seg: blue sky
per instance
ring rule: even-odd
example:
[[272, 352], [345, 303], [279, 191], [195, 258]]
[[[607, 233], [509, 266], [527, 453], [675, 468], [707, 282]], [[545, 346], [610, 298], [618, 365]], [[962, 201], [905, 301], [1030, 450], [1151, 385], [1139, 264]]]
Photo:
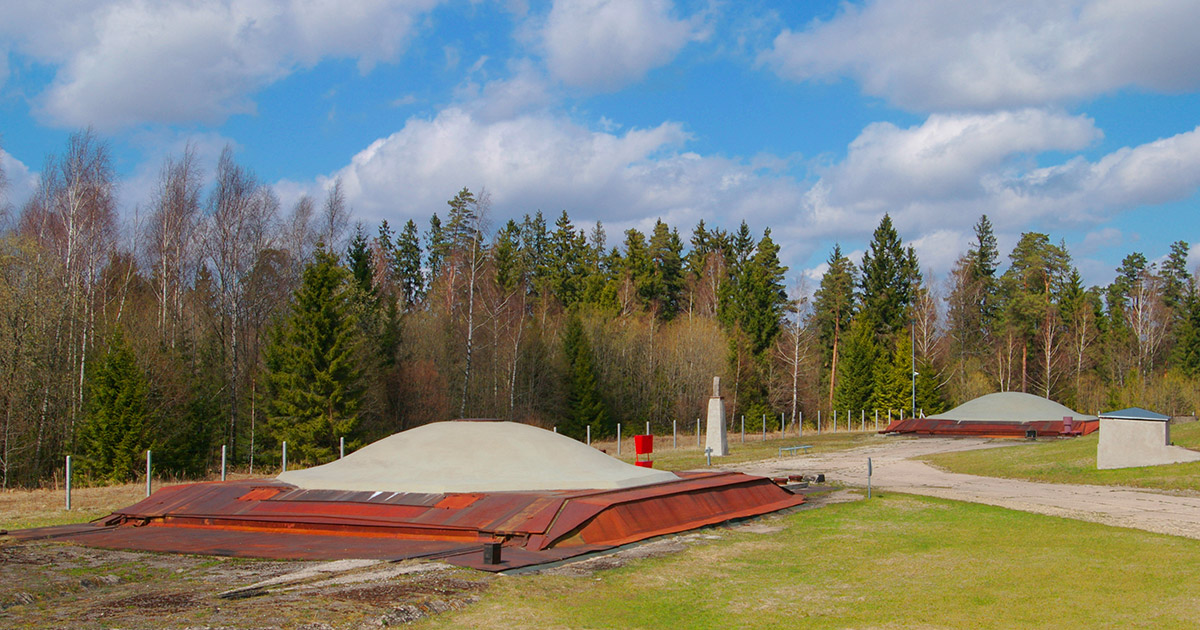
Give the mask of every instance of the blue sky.
[[833, 243], [859, 255], [884, 211], [891, 214], [903, 238], [916, 246], [922, 265], [940, 280], [967, 246], [975, 220], [986, 212], [994, 223], [1005, 255], [1024, 231], [1042, 231], [1065, 241], [1087, 282], [1106, 284], [1123, 256], [1135, 250], [1159, 260], [1176, 239], [1200, 245], [1200, 37], [1200, 2], [1085, 0], [803, 2], [608, 0], [563, 2], [247, 0], [177, 2], [49, 0], [0, 4], [0, 160], [9, 178], [6, 202], [16, 208], [29, 196], [46, 155], [61, 153], [70, 132], [91, 126], [113, 149], [124, 211], [149, 203], [161, 161], [191, 142], [210, 174], [224, 145], [277, 192], [286, 211], [302, 193], [319, 197], [340, 176], [357, 220], [369, 225], [427, 219], [463, 186], [490, 194], [492, 224], [539, 209], [552, 218], [565, 208], [580, 227], [602, 220], [613, 244], [629, 226], [647, 229], [660, 217], [687, 235], [697, 221], [733, 229], [744, 219], [757, 232], [771, 226], [793, 280], [818, 278]]

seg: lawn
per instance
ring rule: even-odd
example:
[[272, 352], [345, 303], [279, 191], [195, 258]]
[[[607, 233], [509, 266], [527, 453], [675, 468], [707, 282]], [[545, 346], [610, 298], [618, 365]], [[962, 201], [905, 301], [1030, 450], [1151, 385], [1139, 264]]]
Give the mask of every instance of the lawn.
[[[1125, 486], [1152, 489], [1200, 493], [1200, 462], [1107, 470], [1097, 470], [1096, 465], [1096, 454], [1099, 432], [1087, 436], [1068, 439], [1057, 439], [1021, 444], [1007, 448], [957, 452], [926, 456], [921, 459], [950, 472], [996, 477], [1013, 478], [1044, 482]], [[1171, 426], [1171, 436], [1174, 444], [1200, 450], [1200, 421]]]
[[1194, 628], [1200, 605], [1192, 591], [1200, 576], [1200, 541], [964, 503], [904, 495], [891, 496], [768, 518], [763, 522], [783, 527], [771, 534], [716, 529], [719, 539], [673, 555], [640, 561], [585, 577], [538, 575], [498, 579], [475, 606], [425, 621], [426, 628], [1002, 628]]

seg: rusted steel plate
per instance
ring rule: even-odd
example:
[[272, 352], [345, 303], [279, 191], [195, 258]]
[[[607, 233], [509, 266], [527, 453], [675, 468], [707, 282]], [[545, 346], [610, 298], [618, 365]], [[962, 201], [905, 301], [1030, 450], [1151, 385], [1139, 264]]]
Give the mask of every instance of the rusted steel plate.
[[[22, 539], [55, 536], [89, 545], [171, 552], [302, 559], [447, 557], [448, 561], [490, 570], [548, 562], [656, 536], [799, 505], [805, 500], [764, 478], [729, 472], [681, 473], [678, 481], [619, 490], [424, 494], [347, 492], [302, 490], [274, 480], [207, 483], [170, 487], [88, 526], [70, 526], [12, 533]], [[483, 541], [501, 540], [509, 560], [499, 565], [481, 567]]]
[[1097, 430], [1099, 425], [1098, 421], [1074, 421], [1071, 431], [1066, 431], [1063, 421], [999, 422], [970, 422], [940, 419], [918, 418], [910, 418], [902, 421], [895, 421], [879, 432], [888, 433], [982, 437], [997, 438], [1025, 438], [1027, 430], [1034, 430], [1039, 437], [1087, 435]]

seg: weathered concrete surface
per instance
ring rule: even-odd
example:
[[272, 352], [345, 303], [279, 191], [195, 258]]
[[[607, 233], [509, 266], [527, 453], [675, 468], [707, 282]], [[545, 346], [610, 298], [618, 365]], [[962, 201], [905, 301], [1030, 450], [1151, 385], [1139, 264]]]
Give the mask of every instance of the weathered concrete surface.
[[[720, 396], [715, 395], [709, 399], [706, 422], [706, 449], [711, 449], [711, 455], [718, 457], [727, 456], [729, 452], [728, 447], [726, 427], [726, 416], [724, 402]], [[714, 390], [718, 387], [714, 384]]]
[[1147, 466], [1196, 461], [1200, 461], [1200, 452], [1170, 445], [1170, 423], [1165, 421], [1124, 419], [1100, 417], [1101, 428], [1097, 451], [1097, 468], [1108, 469]]
[[305, 489], [427, 493], [606, 489], [628, 488], [679, 480], [673, 473], [630, 465], [571, 438], [537, 427], [517, 423], [492, 421], [453, 421], [433, 423], [398, 433], [373, 443], [339, 460], [321, 466], [282, 473], [277, 479]]
[[1200, 497], [1104, 486], [1042, 483], [942, 472], [927, 464], [908, 459], [926, 454], [983, 448], [1009, 447], [1020, 448], [1024, 443], [978, 439], [927, 438], [917, 439], [881, 438], [877, 445], [839, 452], [815, 454], [729, 467], [756, 475], [807, 474], [824, 473], [828, 478], [850, 485], [866, 486], [867, 457], [873, 460], [872, 486], [877, 490], [902, 492], [985, 504], [1031, 512], [1200, 539]]

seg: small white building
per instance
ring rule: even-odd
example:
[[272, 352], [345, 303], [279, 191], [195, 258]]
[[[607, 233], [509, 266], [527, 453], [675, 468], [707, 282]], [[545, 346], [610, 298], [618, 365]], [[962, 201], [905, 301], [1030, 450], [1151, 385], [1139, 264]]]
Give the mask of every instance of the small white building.
[[1097, 469], [1109, 469], [1157, 465], [1196, 461], [1200, 461], [1200, 452], [1172, 445], [1170, 441], [1170, 417], [1137, 407], [1099, 414], [1100, 434], [1097, 451]]

